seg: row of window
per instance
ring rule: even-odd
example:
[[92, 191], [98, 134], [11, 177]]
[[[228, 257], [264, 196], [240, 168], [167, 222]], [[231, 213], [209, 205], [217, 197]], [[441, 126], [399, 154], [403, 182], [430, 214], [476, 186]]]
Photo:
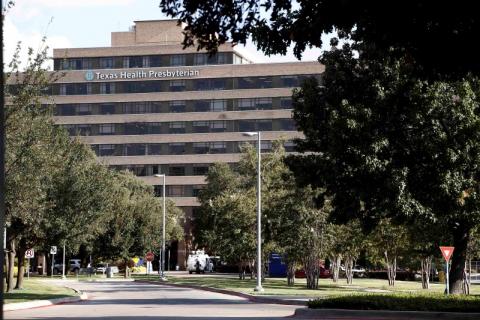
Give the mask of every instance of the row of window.
[[[253, 144], [256, 142], [244, 141], [234, 141], [226, 142], [221, 141], [217, 142], [204, 142], [170, 143], [143, 143], [121, 144], [96, 144], [91, 146], [97, 156], [133, 156], [156, 155], [172, 155], [195, 154], [213, 154], [236, 153], [241, 152], [241, 147], [249, 143]], [[261, 147], [262, 151], [267, 152], [271, 151], [272, 146], [271, 141], [262, 141]], [[291, 141], [286, 141], [284, 145], [287, 152], [294, 152], [294, 143]]]
[[299, 87], [304, 79], [309, 76], [303, 75], [290, 75], [288, 76], [243, 77], [231, 78], [191, 79], [165, 80], [137, 81], [130, 81], [83, 83], [72, 83], [54, 84], [51, 89], [46, 91], [51, 95], [81, 95], [104, 94], [137, 93], [164, 92], [200, 91], [223, 90], [246, 89], [275, 88], [289, 87], [287, 88]]
[[[165, 189], [166, 189], [166, 196], [169, 197], [196, 197], [198, 196], [200, 191], [204, 186], [205, 185], [167, 185]], [[161, 185], [154, 185], [154, 189], [156, 197], [161, 197], [163, 192], [163, 186]]]
[[206, 53], [184, 54], [158, 55], [132, 56], [104, 57], [82, 58], [58, 58], [54, 59], [54, 70], [81, 70], [104, 69], [139, 68], [182, 66], [214, 65], [229, 64], [235, 64], [248, 63], [248, 61], [237, 55], [231, 52], [221, 52], [210, 56]]
[[290, 119], [240, 120], [223, 120], [201, 121], [154, 122], [148, 123], [143, 122], [95, 124], [72, 124], [64, 125], [71, 135], [91, 136], [104, 135], [134, 135], [157, 134], [174, 134], [197, 133], [230, 132], [265, 131], [296, 131], [294, 120]]
[[292, 108], [292, 99], [289, 97], [281, 97], [277, 98], [257, 98], [213, 100], [186, 100], [166, 101], [160, 102], [156, 101], [113, 103], [101, 103], [59, 104], [54, 107], [54, 114], [58, 116], [90, 115], [127, 114], [162, 113], [193, 112], [212, 112], [233, 111], [256, 110], [288, 109]]
[[[201, 176], [206, 175], [208, 171], [211, 164], [144, 164], [138, 165], [115, 165], [110, 167], [119, 171], [123, 170], [127, 170], [131, 172], [137, 176], [151, 176], [162, 173], [168, 176]], [[237, 164], [231, 163], [232, 167]]]

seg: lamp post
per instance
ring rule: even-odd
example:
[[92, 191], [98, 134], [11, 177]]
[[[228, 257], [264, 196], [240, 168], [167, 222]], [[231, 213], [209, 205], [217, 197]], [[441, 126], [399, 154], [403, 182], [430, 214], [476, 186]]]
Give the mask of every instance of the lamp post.
[[257, 152], [258, 156], [257, 163], [257, 285], [254, 290], [258, 292], [263, 292], [264, 290], [262, 286], [261, 280], [262, 276], [261, 249], [261, 132], [259, 131], [257, 132], [246, 132], [242, 134], [245, 136], [252, 137], [257, 135]]
[[163, 211], [162, 228], [162, 246], [159, 270], [160, 274], [160, 278], [163, 280], [167, 280], [166, 279], [164, 271], [165, 267], [164, 265], [165, 249], [165, 240], [166, 210], [166, 190], [165, 185], [166, 175], [164, 174], [155, 174], [155, 177], [162, 177], [163, 179], [163, 188], [162, 192], [163, 198], [163, 203], [162, 207]]

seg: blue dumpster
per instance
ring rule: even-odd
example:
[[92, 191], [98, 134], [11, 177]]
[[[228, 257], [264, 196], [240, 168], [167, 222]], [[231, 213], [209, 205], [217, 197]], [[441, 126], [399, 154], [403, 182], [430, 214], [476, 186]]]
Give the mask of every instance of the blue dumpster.
[[283, 259], [282, 255], [276, 253], [272, 253], [269, 257], [269, 276], [272, 277], [286, 277], [287, 275], [287, 266]]

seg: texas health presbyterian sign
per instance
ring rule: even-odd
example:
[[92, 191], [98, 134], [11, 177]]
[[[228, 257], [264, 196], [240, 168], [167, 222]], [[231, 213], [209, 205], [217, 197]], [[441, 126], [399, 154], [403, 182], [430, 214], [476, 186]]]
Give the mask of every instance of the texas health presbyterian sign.
[[190, 77], [199, 76], [199, 70], [187, 69], [175, 69], [173, 70], [166, 70], [160, 71], [148, 70], [130, 71], [108, 72], [99, 72], [87, 71], [85, 74], [85, 78], [87, 81], [98, 80], [104, 80], [127, 79], [150, 79], [169, 78], [186, 77]]

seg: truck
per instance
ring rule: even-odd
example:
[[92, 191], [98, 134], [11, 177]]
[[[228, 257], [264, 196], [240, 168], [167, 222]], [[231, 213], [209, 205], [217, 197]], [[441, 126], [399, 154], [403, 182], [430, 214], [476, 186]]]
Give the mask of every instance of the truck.
[[205, 273], [205, 271], [211, 271], [212, 267], [212, 263], [208, 254], [205, 253], [204, 250], [195, 250], [197, 251], [192, 251], [189, 255], [187, 261], [187, 269], [191, 275], [194, 272], [198, 274], [201, 273]]

